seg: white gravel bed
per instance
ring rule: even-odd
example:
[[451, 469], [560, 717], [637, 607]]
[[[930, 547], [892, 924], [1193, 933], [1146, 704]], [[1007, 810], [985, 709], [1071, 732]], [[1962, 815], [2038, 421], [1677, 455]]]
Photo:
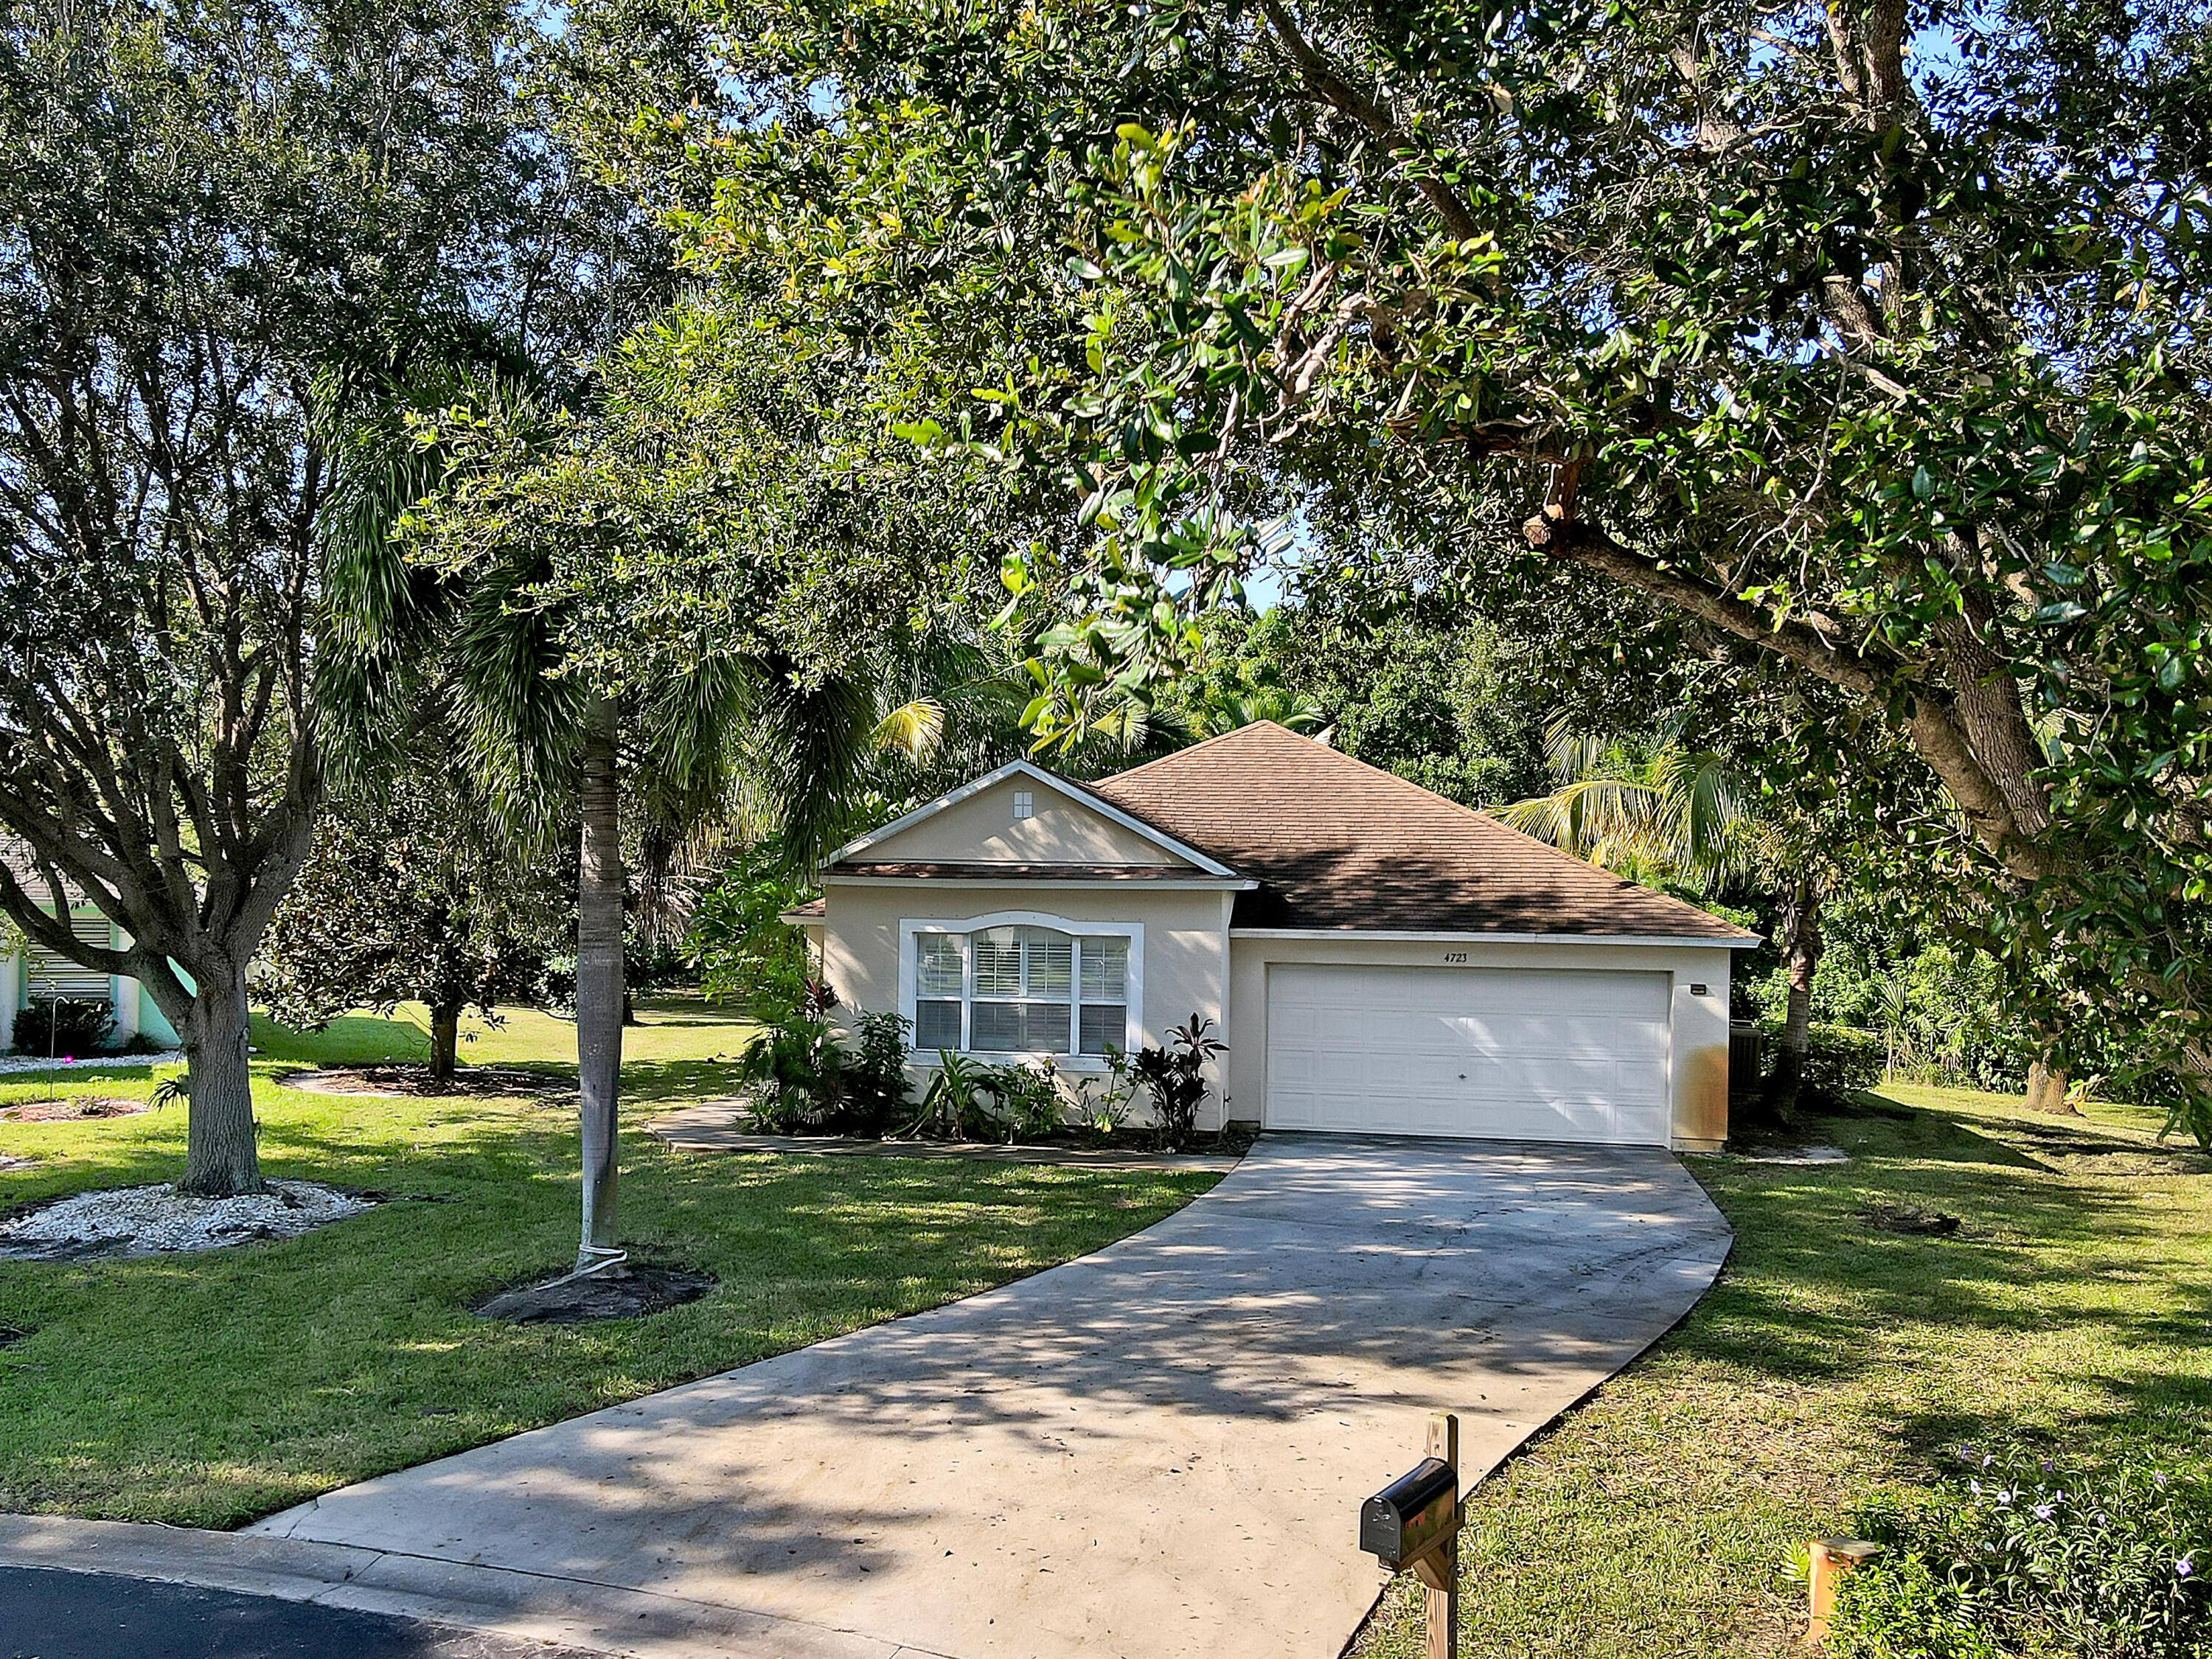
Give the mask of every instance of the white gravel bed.
[[30, 1072], [121, 1066], [152, 1066], [179, 1063], [185, 1058], [181, 1048], [143, 1054], [104, 1054], [79, 1058], [47, 1059], [33, 1056], [0, 1056], [0, 1074]]
[[267, 1193], [220, 1200], [179, 1197], [171, 1183], [84, 1193], [67, 1198], [0, 1225], [0, 1251], [73, 1254], [81, 1251], [137, 1255], [210, 1250], [254, 1239], [292, 1237], [372, 1208], [375, 1200], [311, 1182], [270, 1181]]

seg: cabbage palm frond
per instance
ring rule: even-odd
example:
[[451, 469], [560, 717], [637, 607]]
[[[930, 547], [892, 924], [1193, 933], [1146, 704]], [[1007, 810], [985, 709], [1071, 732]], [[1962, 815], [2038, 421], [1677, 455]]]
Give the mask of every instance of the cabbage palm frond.
[[1553, 793], [1510, 803], [1497, 813], [1504, 823], [1584, 860], [1615, 872], [1690, 881], [1711, 890], [1747, 871], [1759, 851], [1760, 829], [1718, 757], [1669, 742], [1643, 750], [1577, 732], [1556, 722], [1546, 735], [1546, 750], [1562, 781]]
[[811, 875], [821, 858], [843, 836], [856, 805], [873, 748], [874, 693], [871, 686], [854, 678], [830, 678], [810, 685], [787, 662], [771, 658], [752, 664], [738, 714], [739, 806], [754, 836], [779, 835], [802, 873]]
[[944, 702], [934, 696], [921, 696], [902, 703], [878, 720], [871, 734], [871, 741], [878, 750], [900, 753], [917, 767], [933, 758], [941, 747], [946, 732], [946, 709]]

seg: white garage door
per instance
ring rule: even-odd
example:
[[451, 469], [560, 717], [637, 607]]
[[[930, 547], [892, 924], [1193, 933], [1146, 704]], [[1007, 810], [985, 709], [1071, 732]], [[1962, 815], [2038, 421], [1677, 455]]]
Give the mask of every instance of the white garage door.
[[1277, 964], [1269, 969], [1267, 1124], [1286, 1129], [1665, 1145], [1668, 1139], [1669, 976], [1651, 973]]

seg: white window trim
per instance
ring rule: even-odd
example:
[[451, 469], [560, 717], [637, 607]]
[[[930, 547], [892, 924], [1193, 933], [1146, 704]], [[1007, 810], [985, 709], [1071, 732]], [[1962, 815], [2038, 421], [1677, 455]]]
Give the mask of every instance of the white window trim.
[[[1143, 924], [1137, 922], [1079, 921], [1044, 912], [1003, 911], [963, 919], [902, 918], [899, 926], [898, 1012], [908, 1022], [909, 1039], [917, 1022], [917, 937], [923, 933], [969, 933], [1000, 927], [1030, 927], [1059, 931], [1079, 939], [1086, 937], [1121, 938], [1127, 945], [1125, 1054], [1133, 1055], [1143, 1042]], [[974, 1000], [974, 951], [963, 951], [963, 1046], [957, 1052], [965, 1057], [998, 1063], [1050, 1060], [1060, 1072], [1106, 1072], [1108, 1064], [1103, 1056], [1036, 1051], [975, 1051], [966, 1046], [970, 1040], [968, 1024]], [[1079, 1034], [1081, 994], [1079, 947], [1071, 958], [1071, 1048]], [[917, 1064], [929, 1064], [936, 1051], [914, 1050]]]

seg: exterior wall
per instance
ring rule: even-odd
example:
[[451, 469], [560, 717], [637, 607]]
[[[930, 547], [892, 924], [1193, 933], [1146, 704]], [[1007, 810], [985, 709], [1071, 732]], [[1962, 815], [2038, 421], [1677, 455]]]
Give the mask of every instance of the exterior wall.
[[[1197, 1012], [1224, 1026], [1231, 893], [1220, 890], [1112, 890], [1010, 883], [1003, 885], [923, 881], [892, 885], [847, 885], [832, 881], [826, 888], [827, 914], [820, 944], [823, 972], [847, 1008], [900, 1012], [900, 923], [906, 919], [950, 921], [1014, 913], [1063, 920], [1079, 932], [1084, 924], [1139, 924], [1143, 927], [1140, 1025], [1144, 1043], [1158, 1044], [1166, 1030]], [[1056, 1061], [1063, 1072], [1103, 1068], [1098, 1061], [1063, 1055]], [[917, 1057], [917, 1071], [933, 1069]]]
[[1717, 1150], [1727, 1135], [1729, 951], [1724, 948], [1367, 939], [1358, 937], [1285, 939], [1235, 935], [1230, 940], [1230, 1009], [1226, 1087], [1202, 1109], [1202, 1127], [1218, 1127], [1222, 1121], [1262, 1121], [1267, 1091], [1267, 974], [1274, 964], [1320, 963], [1399, 966], [1643, 970], [1665, 972], [1672, 976], [1670, 1078], [1673, 1146], [1678, 1150]]
[[[1015, 775], [939, 811], [922, 822], [869, 847], [862, 858], [915, 862], [1112, 864], [1188, 866], [1188, 863], [1143, 836], [1030, 778]], [[1013, 817], [1013, 795], [1018, 789], [1031, 793], [1035, 817], [1022, 821]]]

